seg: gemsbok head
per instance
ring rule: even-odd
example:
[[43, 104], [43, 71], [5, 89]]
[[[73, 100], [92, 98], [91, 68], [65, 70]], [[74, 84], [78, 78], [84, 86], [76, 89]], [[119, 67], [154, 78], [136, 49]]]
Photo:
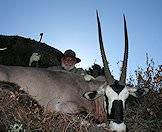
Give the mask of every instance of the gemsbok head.
[[107, 113], [107, 118], [111, 119], [110, 120], [110, 124], [109, 125], [111, 130], [114, 131], [121, 132], [126, 131], [126, 125], [124, 124], [123, 117], [123, 111], [125, 107], [125, 102], [131, 92], [135, 92], [135, 88], [131, 88], [126, 86], [126, 74], [127, 70], [128, 52], [128, 38], [126, 22], [125, 16], [123, 14], [124, 20], [124, 25], [125, 43], [125, 48], [123, 62], [121, 70], [121, 73], [119, 81], [117, 80], [115, 80], [110, 71], [106, 57], [103, 44], [102, 37], [100, 22], [98, 12], [97, 13], [98, 32], [99, 37], [99, 41], [101, 54], [103, 62], [105, 75], [106, 81], [106, 83], [101, 86], [98, 90], [94, 91], [86, 92], [83, 96], [89, 100], [93, 100], [103, 95], [105, 99], [104, 100], [104, 106], [105, 110]]

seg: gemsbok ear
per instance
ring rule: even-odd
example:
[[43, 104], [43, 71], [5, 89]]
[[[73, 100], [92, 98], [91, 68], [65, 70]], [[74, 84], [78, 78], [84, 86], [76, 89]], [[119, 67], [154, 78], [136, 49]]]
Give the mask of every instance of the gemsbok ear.
[[105, 94], [105, 91], [106, 83], [105, 83], [99, 87], [98, 90], [90, 91], [83, 94], [83, 97], [89, 100], [94, 100], [99, 97]]
[[131, 93], [136, 92], [138, 90], [136, 89], [138, 88], [134, 87], [127, 86], [127, 88], [130, 94]]
[[97, 93], [99, 92], [95, 91], [89, 91], [91, 92], [87, 92], [83, 94], [83, 98], [84, 97], [89, 100], [94, 100], [102, 95]]
[[131, 87], [127, 86], [127, 87], [129, 94], [135, 97], [139, 97], [144, 95], [148, 93], [149, 91], [149, 89], [147, 88], [141, 88], [143, 89], [135, 87]]
[[127, 91], [128, 89], [129, 94], [135, 97], [137, 97], [136, 93], [137, 89], [138, 88], [134, 87], [127, 86]]

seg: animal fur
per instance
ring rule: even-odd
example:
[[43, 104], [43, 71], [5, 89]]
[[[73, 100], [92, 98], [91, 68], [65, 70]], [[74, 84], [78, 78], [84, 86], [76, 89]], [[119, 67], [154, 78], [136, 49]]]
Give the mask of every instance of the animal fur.
[[97, 88], [100, 84], [98, 83], [95, 84], [91, 82], [89, 83], [84, 80], [84, 78], [76, 74], [64, 71], [51, 71], [44, 68], [23, 67], [17, 66], [8, 66], [0, 65], [0, 80], [3, 81], [7, 81], [12, 82], [18, 84], [21, 88], [27, 92], [34, 98], [42, 105], [47, 108], [50, 109], [66, 113], [78, 113], [82, 110], [87, 110], [85, 111], [90, 112], [94, 111], [95, 107], [95, 106], [94, 102], [90, 102], [85, 99], [86, 98], [82, 97], [83, 93], [90, 90]]

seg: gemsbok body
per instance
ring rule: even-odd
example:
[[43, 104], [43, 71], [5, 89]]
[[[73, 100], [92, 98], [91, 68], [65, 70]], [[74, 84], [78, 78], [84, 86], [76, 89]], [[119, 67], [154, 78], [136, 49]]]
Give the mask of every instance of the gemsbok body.
[[123, 115], [124, 110], [125, 106], [125, 102], [131, 92], [135, 92], [136, 90], [135, 88], [131, 88], [126, 86], [126, 73], [127, 69], [128, 51], [128, 38], [126, 22], [125, 17], [124, 15], [124, 25], [125, 43], [125, 48], [123, 62], [121, 70], [121, 73], [119, 81], [114, 79], [114, 78], [111, 74], [106, 57], [103, 44], [102, 37], [100, 22], [98, 14], [98, 11], [97, 13], [98, 32], [99, 37], [99, 41], [102, 59], [103, 61], [106, 83], [101, 86], [100, 87], [98, 90], [94, 91], [86, 92], [84, 95], [84, 97], [90, 100], [93, 100], [103, 95], [105, 99], [104, 100], [104, 106], [105, 110], [107, 113], [107, 117], [110, 121], [110, 122], [109, 126], [112, 131], [119, 132], [125, 132], [126, 130], [126, 125], [124, 124]]
[[22, 90], [26, 91], [30, 95], [39, 102], [39, 104], [51, 110], [53, 110], [64, 113], [70, 113], [74, 114], [87, 111], [87, 113], [96, 111], [95, 110], [95, 106], [94, 102], [87, 101], [83, 96], [84, 93], [91, 90], [95, 87], [94, 86], [98, 87], [100, 85], [99, 84], [92, 85], [91, 83], [90, 86], [88, 81], [87, 83], [83, 77], [76, 74], [64, 71], [52, 71], [48, 70], [45, 68], [23, 67], [17, 66], [8, 66], [0, 65], [0, 80], [2, 81], [6, 81], [14, 83], [20, 86]]

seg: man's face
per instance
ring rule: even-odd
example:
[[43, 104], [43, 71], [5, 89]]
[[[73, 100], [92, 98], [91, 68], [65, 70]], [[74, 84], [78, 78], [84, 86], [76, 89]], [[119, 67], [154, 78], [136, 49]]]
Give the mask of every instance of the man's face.
[[76, 63], [77, 63], [77, 60], [73, 57], [68, 56], [64, 56], [61, 60], [62, 67], [66, 70], [68, 70], [68, 71], [74, 68]]

